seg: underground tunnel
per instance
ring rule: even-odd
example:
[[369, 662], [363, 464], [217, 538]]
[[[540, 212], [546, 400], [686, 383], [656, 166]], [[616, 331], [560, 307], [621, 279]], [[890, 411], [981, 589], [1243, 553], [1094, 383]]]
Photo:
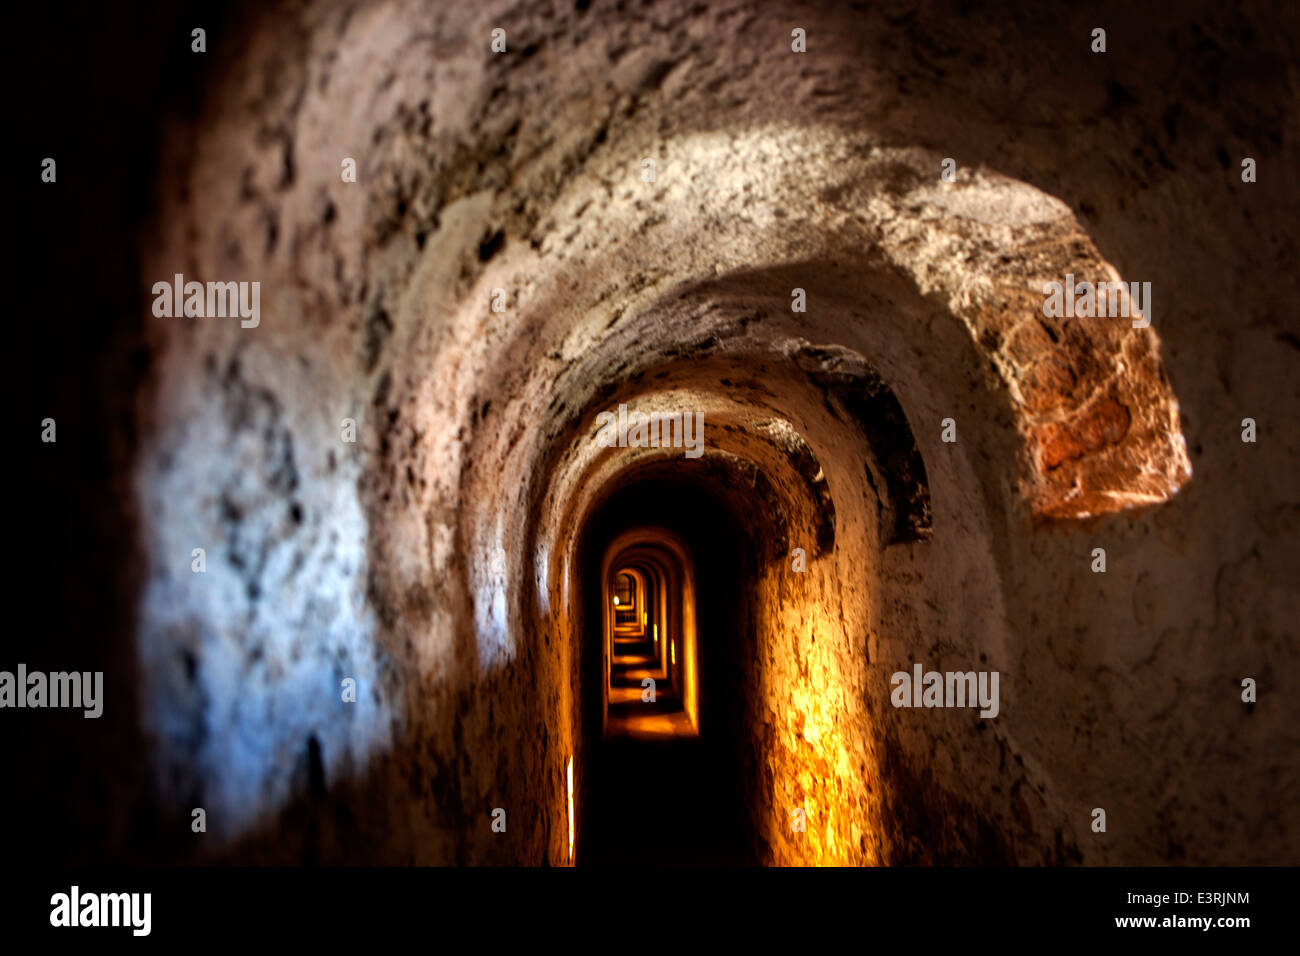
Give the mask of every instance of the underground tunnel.
[[[1090, 52], [1091, 10], [999, 18], [947, 4], [365, 2], [236, 4], [211, 24], [204, 53], [189, 55], [189, 13], [160, 11], [140, 60], [177, 73], [176, 90], [91, 84], [74, 95], [105, 114], [80, 146], [117, 135], [124, 149], [82, 185], [63, 158], [51, 222], [97, 208], [74, 242], [103, 258], [102, 307], [118, 317], [67, 359], [50, 330], [27, 352], [52, 370], [31, 416], [59, 422], [39, 482], [60, 502], [57, 532], [34, 532], [34, 566], [68, 566], [82, 596], [33, 579], [57, 635], [26, 653], [29, 668], [104, 670], [104, 717], [58, 723], [66, 763], [51, 759], [29, 809], [37, 838], [78, 862], [580, 866], [1250, 865], [1297, 861], [1295, 711], [1283, 692], [1296, 655], [1297, 444], [1295, 179], [1297, 86], [1275, 82], [1292, 47], [1255, 11], [1102, 9], [1118, 52]], [[52, 284], [47, 309], [70, 316], [88, 293]], [[1051, 309], [1044, 289], [1068, 280], [1084, 297]], [[1260, 156], [1260, 182], [1242, 182], [1239, 160]]]

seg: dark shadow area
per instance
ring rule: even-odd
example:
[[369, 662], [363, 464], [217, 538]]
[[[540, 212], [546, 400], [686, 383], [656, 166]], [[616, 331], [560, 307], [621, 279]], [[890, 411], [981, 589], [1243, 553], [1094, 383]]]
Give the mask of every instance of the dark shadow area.
[[[154, 352], [143, 331], [149, 305], [140, 273], [140, 238], [155, 209], [155, 189], [163, 164], [157, 153], [165, 122], [198, 116], [204, 85], [226, 60], [231, 44], [216, 42], [247, 5], [204, 2], [182, 5], [145, 0], [126, 11], [111, 7], [44, 5], [17, 9], [11, 27], [23, 42], [12, 61], [20, 151], [15, 151], [8, 181], [17, 185], [17, 228], [22, 237], [13, 252], [16, 329], [16, 416], [32, 463], [22, 469], [17, 525], [10, 528], [23, 553], [11, 586], [39, 610], [40, 624], [20, 629], [4, 667], [23, 663], [32, 671], [103, 672], [103, 715], [84, 720], [79, 711], [31, 710], [9, 712], [0, 757], [23, 783], [1, 797], [17, 838], [16, 857], [84, 864], [155, 861], [172, 857], [171, 837], [158, 827], [160, 812], [147, 772], [148, 743], [139, 730], [135, 636], [138, 592], [144, 572], [130, 472], [147, 422], [135, 402], [153, 372]], [[193, 54], [189, 31], [199, 24], [208, 30], [211, 53]], [[41, 440], [47, 418], [56, 423], [56, 441]], [[42, 180], [44, 159], [55, 160], [53, 182]]]
[[[727, 502], [679, 477], [641, 477], [614, 493], [594, 514], [583, 531], [580, 545], [584, 610], [584, 722], [591, 753], [578, 835], [578, 863], [597, 866], [755, 865], [741, 767], [743, 727], [738, 662], [745, 646], [744, 628], [755, 572], [755, 545]], [[605, 548], [618, 534], [643, 525], [663, 526], [686, 541], [695, 564], [700, 690], [700, 737], [646, 740], [629, 737], [601, 740], [601, 624], [600, 561]]]

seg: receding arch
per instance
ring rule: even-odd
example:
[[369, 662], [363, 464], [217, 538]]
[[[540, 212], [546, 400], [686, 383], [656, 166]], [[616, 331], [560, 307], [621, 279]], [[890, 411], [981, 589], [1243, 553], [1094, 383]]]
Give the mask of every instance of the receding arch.
[[[661, 631], [657, 659], [646, 668], [679, 689], [682, 707], [690, 733], [699, 729], [699, 688], [695, 569], [688, 546], [678, 535], [665, 527], [643, 526], [622, 533], [607, 545], [602, 556], [599, 586], [606, 592], [614, 577], [623, 570], [638, 577], [644, 589], [651, 580], [657, 579], [662, 601], [659, 607], [645, 611], [656, 616], [654, 623]], [[607, 681], [612, 681], [616, 640], [618, 633], [614, 611], [606, 598], [605, 604], [611, 608], [603, 616], [603, 629], [601, 671]], [[611, 696], [611, 685], [604, 689], [605, 712], [602, 721], [602, 735], [609, 732]]]
[[[231, 268], [230, 237], [273, 217], [278, 247], [236, 250], [277, 291], [256, 338], [214, 324], [160, 327], [158, 432], [145, 439], [139, 504], [148, 554], [172, 554], [196, 528], [216, 539], [228, 526], [184, 498], [195, 476], [172, 462], [201, 462], [214, 486], [247, 491], [269, 533], [256, 539], [295, 626], [337, 604], [343, 613], [331, 638], [377, 677], [385, 708], [364, 718], [376, 741], [409, 715], [417, 745], [451, 762], [461, 729], [544, 728], [544, 745], [525, 749], [507, 732], [462, 760], [467, 796], [499, 766], [523, 768], [512, 796], [550, 808], [570, 756], [581, 799], [584, 764], [573, 636], [581, 630], [571, 538], [602, 494], [639, 476], [686, 471], [707, 488], [730, 492], [752, 518], [758, 622], [774, 659], [807, 663], [762, 685], [753, 721], [772, 765], [762, 782], [773, 800], [852, 805], [866, 845], [843, 822], [823, 817], [807, 860], [907, 859], [866, 789], [818, 790], [791, 770], [792, 754], [813, 754], [822, 780], [873, 779], [900, 806], [916, 794], [867, 741], [893, 739], [904, 759], [926, 754], [933, 740], [862, 706], [885, 668], [942, 639], [943, 653], [1037, 666], [1036, 688], [1060, 689], [1060, 662], [1087, 661], [1095, 634], [1076, 614], [1065, 637], [1037, 653], [1043, 608], [1071, 565], [1051, 548], [1079, 545], [1093, 518], [1166, 502], [1189, 476], [1176, 407], [1156, 333], [1119, 322], [1049, 321], [1041, 306], [1046, 281], [1113, 277], [1094, 244], [1063, 203], [963, 158], [954, 184], [936, 178], [946, 138], [934, 104], [903, 95], [903, 120], [882, 128], [873, 109], [844, 106], [833, 125], [809, 98], [769, 99], [754, 113], [700, 112], [676, 124], [651, 94], [630, 114], [566, 65], [543, 77], [521, 60], [492, 60], [512, 95], [492, 97], [482, 131], [477, 111], [415, 123], [421, 76], [395, 57], [396, 85], [347, 86], [384, 108], [341, 110], [340, 80], [284, 84], [302, 96], [264, 127], [287, 131], [270, 143], [254, 141], [243, 99], [213, 97], [216, 114], [159, 216], [169, 246], [149, 261], [148, 276]], [[280, 449], [291, 439], [300, 465], [330, 474], [329, 492], [303, 501], [309, 536], [328, 513], [343, 544], [321, 534], [305, 545], [310, 588], [280, 535], [276, 482], [288, 472], [240, 440], [226, 460], [213, 461], [174, 425], [186, 415], [195, 435], [237, 435], [216, 395], [254, 396]], [[724, 440], [690, 466], [668, 451], [587, 453], [591, 414], [614, 400], [707, 407]], [[1003, 146], [999, 118], [982, 116], [962, 150], [1045, 184], [1079, 179], [1026, 139]], [[158, 574], [145, 597], [141, 643], [152, 675], [165, 673], [189, 598]], [[304, 161], [346, 142], [367, 159], [360, 184], [340, 191], [336, 169]], [[363, 28], [385, 42], [422, 44], [384, 18], [359, 15], [338, 34]], [[554, 112], [511, 114], [556, 95], [580, 119], [550, 140]], [[354, 734], [321, 730], [331, 780], [339, 754], [365, 755]], [[563, 860], [547, 842], [564, 824], [546, 809], [527, 858]], [[861, 403], [859, 362], [886, 385], [898, 408]], [[446, 835], [437, 852], [489, 859], [495, 847]], [[1004, 597], [1036, 584], [1039, 604], [1008, 621]], [[628, 173], [649, 150], [662, 159], [653, 189]], [[238, 633], [240, 607], [199, 641], [201, 649]], [[339, 418], [357, 420], [361, 444], [338, 450]], [[275, 181], [291, 144], [299, 161], [292, 184]], [[453, 791], [431, 821], [470, 812]], [[301, 718], [276, 746], [320, 730]], [[808, 551], [806, 572], [789, 568], [790, 547]], [[490, 290], [505, 289], [506, 313], [489, 312]], [[953, 418], [958, 442], [942, 444], [938, 423]], [[796, 860], [796, 847], [774, 843], [773, 859]], [[1046, 522], [1066, 524], [1066, 535], [1033, 534]], [[506, 719], [492, 700], [524, 701]], [[187, 753], [174, 734], [168, 745], [179, 763]], [[831, 727], [853, 728], [837, 750]], [[1120, 182], [1102, 177], [1069, 195]], [[269, 746], [258, 767], [277, 773]], [[1108, 234], [1124, 232], [1109, 206]], [[1153, 330], [1164, 321], [1158, 287]], [[235, 352], [243, 371], [223, 374]], [[790, 308], [797, 287], [808, 311]], [[907, 148], [907, 135], [937, 150]], [[215, 707], [235, 699], [219, 686]]]

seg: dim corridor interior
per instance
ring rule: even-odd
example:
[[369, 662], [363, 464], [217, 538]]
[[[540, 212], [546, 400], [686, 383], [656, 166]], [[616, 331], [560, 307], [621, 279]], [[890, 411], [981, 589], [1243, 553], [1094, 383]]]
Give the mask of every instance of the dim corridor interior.
[[578, 861], [581, 865], [638, 866], [754, 865], [756, 861], [745, 840], [743, 794], [730, 762], [718, 757], [716, 743], [694, 732], [682, 706], [681, 695], [667, 681], [657, 682], [655, 700], [644, 700], [643, 679], [662, 670], [656, 667], [653, 643], [634, 638], [615, 638], [608, 732], [591, 759], [588, 820]]
[[[758, 863], [744, 825], [746, 812], [735, 739], [727, 739], [725, 721], [701, 730], [699, 701], [687, 689], [699, 682], [700, 648], [716, 635], [694, 633], [699, 620], [713, 627], [737, 626], [722, 609], [698, 608], [696, 602], [711, 602], [719, 596], [695, 587], [695, 563], [685, 538], [660, 525], [624, 529], [606, 548], [604, 579], [600, 583], [607, 682], [604, 730], [590, 760], [586, 818], [576, 863], [593, 866], [680, 866], [753, 865]], [[650, 483], [624, 495], [613, 507], [643, 517], [670, 501], [676, 505], [680, 522], [682, 501], [697, 498], [697, 518], [709, 509], [706, 501], [682, 486]]]
[[[39, 454], [16, 590], [50, 617], [4, 667], [104, 673], [103, 716], [11, 710], [40, 785], [24, 795], [34, 850], [84, 862], [524, 866], [733, 861], [785, 866], [1240, 864], [1300, 859], [1295, 726], [1279, 683], [1296, 656], [1300, 538], [1295, 222], [1299, 161], [1294, 4], [1062, 4], [1007, 18], [956, 0], [843, 2], [240, 1], [195, 55], [186, 5], [151, 3], [148, 17], [37, 11], [51, 23], [23, 35], [69, 86], [34, 84], [40, 129], [20, 137], [58, 161], [58, 182], [31, 181], [32, 266], [19, 330], [34, 382], [20, 415]], [[894, 701], [893, 675], [998, 675], [998, 712]], [[207, 297], [257, 286], [259, 323], [205, 312]], [[155, 312], [157, 291], [181, 281], [187, 314]], [[1088, 48], [1098, 21], [1110, 29], [1111, 53]], [[57, 420], [58, 442], [34, 442], [44, 419]]]
[[[661, 463], [596, 505], [581, 537], [590, 583], [587, 643], [601, 692], [589, 698], [590, 749], [583, 817], [579, 824], [576, 863], [597, 866], [747, 865], [757, 862], [745, 825], [746, 815], [735, 686], [728, 689], [726, 655], [739, 644], [741, 575], [750, 544], [730, 506], [674, 463]], [[719, 701], [716, 715], [706, 694], [709, 690], [732, 699]]]

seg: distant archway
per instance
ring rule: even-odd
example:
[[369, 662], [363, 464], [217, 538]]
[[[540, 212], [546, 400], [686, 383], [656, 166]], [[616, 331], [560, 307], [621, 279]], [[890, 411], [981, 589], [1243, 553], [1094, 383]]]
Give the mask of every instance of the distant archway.
[[[624, 532], [607, 546], [602, 561], [601, 583], [603, 614], [602, 660], [604, 715], [601, 733], [605, 736], [629, 734], [689, 736], [699, 733], [699, 686], [694, 567], [687, 545], [669, 529], [648, 527]], [[623, 594], [634, 595], [631, 614], [625, 612]]]

